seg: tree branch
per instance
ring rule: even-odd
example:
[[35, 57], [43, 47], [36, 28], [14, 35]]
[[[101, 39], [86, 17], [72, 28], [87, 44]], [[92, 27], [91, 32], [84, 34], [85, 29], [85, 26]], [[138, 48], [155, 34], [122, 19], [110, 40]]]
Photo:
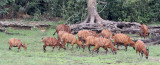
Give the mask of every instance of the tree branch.
[[107, 5], [107, 2], [99, 1], [99, 3]]
[[66, 25], [68, 21], [68, 20], [72, 19], [70, 18], [73, 17], [74, 14], [68, 18], [65, 22]]
[[107, 4], [105, 4], [105, 5], [101, 11], [97, 13], [101, 13], [105, 8]]

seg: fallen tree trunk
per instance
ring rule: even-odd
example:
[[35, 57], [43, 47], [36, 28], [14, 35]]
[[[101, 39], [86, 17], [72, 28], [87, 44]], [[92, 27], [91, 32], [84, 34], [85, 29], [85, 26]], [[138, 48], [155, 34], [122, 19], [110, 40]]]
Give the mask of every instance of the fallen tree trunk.
[[[160, 35], [152, 38], [146, 39], [139, 39], [142, 40], [145, 44], [149, 45], [152, 45], [159, 44], [160, 42]], [[138, 40], [133, 40], [135, 42]]]
[[99, 33], [100, 32], [102, 31], [100, 30], [107, 29], [108, 29], [112, 31], [113, 32], [120, 32], [118, 31], [123, 32], [129, 32], [130, 30], [134, 30], [130, 32], [135, 33], [139, 32], [136, 30], [139, 29], [140, 25], [139, 23], [133, 22], [132, 23], [128, 22], [117, 22], [106, 20], [101, 24], [97, 24], [83, 23], [71, 25], [69, 25], [71, 29], [73, 34], [75, 34], [80, 30], [87, 29], [95, 31]]
[[25, 36], [25, 34], [17, 33], [15, 33], [5, 32], [6, 34], [11, 35], [21, 35]]
[[[140, 28], [141, 24], [134, 22], [117, 22], [105, 20], [106, 21], [108, 22], [104, 22], [101, 24], [93, 24], [87, 23], [73, 24], [74, 25], [70, 24], [69, 25], [73, 34], [75, 34], [79, 31], [85, 29], [95, 31], [98, 33], [102, 31], [104, 29], [108, 29], [113, 32], [115, 33], [119, 33], [134, 34], [139, 34], [140, 32]], [[149, 30], [149, 34], [158, 36], [159, 34], [160, 36], [160, 26], [148, 26]]]
[[12, 33], [7, 31], [6, 28], [12, 28], [18, 30], [16, 29], [20, 30], [18, 29], [23, 30], [32, 30], [34, 28], [40, 28], [41, 30], [44, 29], [42, 30], [46, 29], [45, 30], [49, 28], [51, 25], [47, 24], [39, 23], [25, 23], [25, 25], [23, 21], [23, 23], [21, 22], [12, 22], [0, 21], [0, 31], [3, 32], [4, 32], [9, 35], [23, 35], [25, 34], [16, 33]]
[[0, 26], [4, 28], [6, 28], [10, 27], [15, 29], [19, 29], [30, 30], [33, 28], [40, 28], [44, 27], [49, 28], [51, 26], [49, 24], [37, 23], [32, 24], [34, 23], [24, 23], [26, 24], [19, 22], [8, 22], [0, 21]]
[[21, 22], [5, 22], [7, 21], [3, 22], [5, 21], [0, 21], [0, 23], [1, 27], [5, 27], [6, 28], [10, 27], [14, 29], [20, 29], [27, 30], [31, 30], [33, 28], [43, 28], [44, 27], [49, 28], [51, 26], [49, 24], [37, 23], [32, 24], [34, 23], [25, 23], [25, 24]]
[[5, 32], [6, 31], [4, 27], [0, 27], [0, 32]]

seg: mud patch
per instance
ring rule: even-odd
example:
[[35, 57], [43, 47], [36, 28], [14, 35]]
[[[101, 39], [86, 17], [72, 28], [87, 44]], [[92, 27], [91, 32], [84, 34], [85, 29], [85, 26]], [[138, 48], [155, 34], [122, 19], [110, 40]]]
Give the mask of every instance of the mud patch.
[[112, 64], [110, 63], [105, 63], [108, 64]]
[[116, 63], [122, 63], [122, 60], [117, 60]]

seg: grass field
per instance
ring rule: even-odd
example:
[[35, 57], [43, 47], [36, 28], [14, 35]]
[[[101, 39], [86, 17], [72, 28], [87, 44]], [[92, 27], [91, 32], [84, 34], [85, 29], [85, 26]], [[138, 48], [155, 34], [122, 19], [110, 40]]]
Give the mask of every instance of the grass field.
[[[116, 64], [125, 65], [147, 65], [160, 65], [160, 54], [159, 49], [160, 51], [160, 46], [158, 45], [150, 46], [149, 49], [150, 53], [149, 54], [149, 58], [147, 61], [144, 57], [142, 58], [138, 55], [140, 54], [136, 54], [136, 51], [132, 49], [134, 48], [128, 47], [127, 53], [124, 49], [124, 46], [120, 47], [120, 49], [122, 49], [117, 51], [117, 55], [113, 55], [109, 48], [109, 52], [110, 53], [106, 54], [104, 49], [102, 48], [100, 48], [100, 50], [99, 54], [95, 53], [94, 54], [92, 57], [91, 53], [89, 53], [87, 48], [86, 48], [84, 53], [81, 48], [80, 50], [76, 48], [76, 45], [74, 45], [74, 50], [70, 51], [71, 45], [69, 45], [70, 47], [66, 49], [68, 50], [61, 49], [59, 52], [56, 46], [54, 50], [52, 53], [52, 48], [50, 47], [45, 48], [47, 49], [46, 53], [43, 52], [43, 44], [45, 44], [41, 42], [41, 38], [44, 37], [49, 37], [47, 36], [56, 37], [57, 39], [57, 35], [52, 35], [55, 30], [56, 29], [51, 29], [56, 27], [54, 26], [52, 28], [43, 33], [39, 29], [27, 30], [14, 30], [10, 28], [8, 30], [9, 32], [25, 34], [23, 35], [8, 35], [2, 32], [0, 32], [0, 65], [100, 65], [109, 64], [118, 65]], [[13, 50], [9, 51], [9, 47], [8, 40], [11, 38], [19, 38], [22, 42], [26, 43], [28, 47], [26, 52], [22, 47], [20, 52], [17, 52], [17, 47], [12, 47], [12, 49]], [[91, 50], [93, 48], [92, 46]], [[55, 25], [57, 24], [53, 24]]]

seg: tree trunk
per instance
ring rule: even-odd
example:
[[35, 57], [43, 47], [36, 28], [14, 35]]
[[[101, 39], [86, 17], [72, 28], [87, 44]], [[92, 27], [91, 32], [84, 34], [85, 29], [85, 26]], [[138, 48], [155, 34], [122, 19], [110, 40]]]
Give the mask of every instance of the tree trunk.
[[[127, 27], [128, 29], [128, 25], [130, 29], [131, 28], [134, 26], [134, 27], [138, 28], [137, 27], [141, 25], [138, 23], [130, 23], [124, 22], [126, 23], [120, 22], [111, 21], [107, 20], [103, 20], [99, 15], [97, 11], [97, 0], [87, 0], [87, 8], [88, 12], [87, 17], [82, 23], [78, 24], [72, 24], [74, 25], [70, 24], [68, 25], [70, 26], [72, 33], [76, 34], [74, 33], [76, 33], [80, 30], [87, 29], [94, 31], [99, 32], [102, 30], [107, 28], [107, 29], [115, 31], [119, 30], [119, 28], [122, 29]], [[133, 26], [129, 26], [131, 25], [133, 25]]]
[[82, 22], [85, 23], [91, 23], [89, 24], [99, 23], [100, 24], [103, 20], [99, 15], [97, 11], [97, 0], [87, 0], [87, 8], [88, 6], [87, 10], [88, 8], [88, 13], [87, 18]]

